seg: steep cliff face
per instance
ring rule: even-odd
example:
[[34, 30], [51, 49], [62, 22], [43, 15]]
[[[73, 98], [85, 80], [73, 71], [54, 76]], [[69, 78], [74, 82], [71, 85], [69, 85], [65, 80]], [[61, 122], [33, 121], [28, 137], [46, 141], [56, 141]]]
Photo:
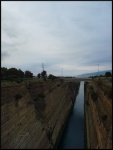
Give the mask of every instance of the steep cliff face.
[[78, 91], [79, 87], [79, 82], [72, 83], [70, 82], [65, 83], [65, 82], [59, 80], [47, 82], [38, 83], [40, 82], [27, 84], [27, 85], [23, 84], [12, 86], [1, 87], [1, 148], [12, 149], [20, 149], [24, 148], [29, 149], [33, 149], [38, 148], [36, 149], [48, 148], [46, 149], [52, 148], [56, 148], [60, 138], [63, 129], [67, 118], [72, 107]]
[[98, 81], [86, 82], [85, 85], [85, 106], [85, 113], [86, 123], [87, 141], [87, 148], [90, 149], [107, 149], [112, 148], [112, 87], [111, 85], [107, 85], [104, 81], [100, 80]]

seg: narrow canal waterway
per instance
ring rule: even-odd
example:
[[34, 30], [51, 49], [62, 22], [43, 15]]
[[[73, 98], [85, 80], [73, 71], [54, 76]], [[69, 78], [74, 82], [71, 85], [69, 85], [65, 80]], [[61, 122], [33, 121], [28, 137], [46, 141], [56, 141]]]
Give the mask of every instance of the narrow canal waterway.
[[84, 81], [81, 81], [80, 84], [80, 86], [78, 94], [76, 98], [76, 99], [73, 109], [72, 114], [71, 114], [67, 124], [65, 128], [59, 144], [58, 149], [84, 149]]

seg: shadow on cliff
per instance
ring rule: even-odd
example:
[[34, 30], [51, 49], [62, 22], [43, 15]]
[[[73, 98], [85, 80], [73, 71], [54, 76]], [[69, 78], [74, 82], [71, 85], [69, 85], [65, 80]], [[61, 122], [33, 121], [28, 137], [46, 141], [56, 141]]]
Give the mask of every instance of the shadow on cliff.
[[36, 120], [40, 120], [42, 124], [43, 122], [44, 124], [45, 118], [45, 113], [44, 113], [46, 106], [45, 96], [44, 91], [44, 85], [41, 83], [38, 84], [38, 90], [36, 90], [36, 88], [34, 84], [28, 83], [26, 86], [28, 90], [28, 91], [30, 94], [33, 100], [35, 110], [35, 114]]
[[45, 119], [45, 113], [44, 112], [46, 107], [45, 94], [43, 93], [39, 93], [41, 94], [36, 95], [34, 99], [33, 98], [34, 102], [34, 106], [35, 110], [36, 119], [41, 121], [43, 123]]

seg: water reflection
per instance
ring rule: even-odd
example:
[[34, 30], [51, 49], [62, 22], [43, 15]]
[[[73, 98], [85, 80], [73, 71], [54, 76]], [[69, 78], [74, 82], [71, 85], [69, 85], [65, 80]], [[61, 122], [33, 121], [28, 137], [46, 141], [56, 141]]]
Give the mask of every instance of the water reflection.
[[72, 112], [70, 117], [63, 134], [59, 145], [58, 148], [61, 149], [84, 149], [84, 82], [83, 80], [80, 84], [79, 92], [77, 96], [76, 101], [74, 105], [73, 112]]

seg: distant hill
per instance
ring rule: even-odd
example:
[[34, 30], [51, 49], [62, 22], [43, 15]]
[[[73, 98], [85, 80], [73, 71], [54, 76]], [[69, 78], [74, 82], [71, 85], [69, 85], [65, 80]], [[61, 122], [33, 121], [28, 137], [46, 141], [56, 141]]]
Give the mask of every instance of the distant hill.
[[[77, 77], [87, 77], [94, 76], [98, 76], [98, 72], [94, 72], [92, 73], [88, 73], [75, 76]], [[105, 75], [106, 72], [111, 72], [112, 74], [112, 70], [109, 70], [105, 71], [99, 71], [99, 75]]]

